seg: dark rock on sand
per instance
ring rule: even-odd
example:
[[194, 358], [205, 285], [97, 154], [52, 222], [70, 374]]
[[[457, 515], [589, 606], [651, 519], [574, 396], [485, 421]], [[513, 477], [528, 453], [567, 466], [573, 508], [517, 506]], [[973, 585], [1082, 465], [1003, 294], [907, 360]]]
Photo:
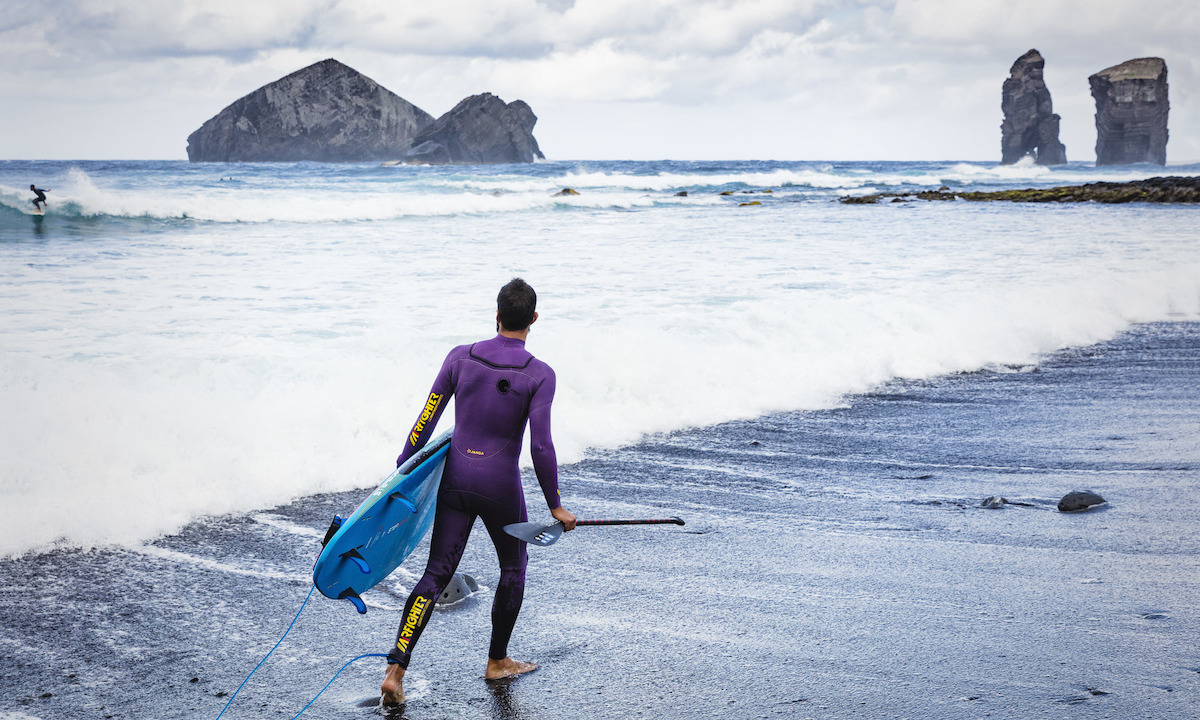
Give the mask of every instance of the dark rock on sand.
[[479, 584], [472, 576], [456, 572], [449, 583], [438, 598], [435, 604], [440, 605], [451, 605], [473, 594], [479, 590]]
[[1043, 78], [1044, 60], [1036, 49], [1032, 49], [1014, 62], [1010, 70], [1010, 77], [1003, 83], [1002, 92], [1002, 164], [1012, 164], [1027, 156], [1032, 156], [1038, 165], [1066, 164], [1065, 146], [1059, 140], [1060, 115], [1053, 114], [1051, 96]]
[[433, 121], [432, 116], [353, 69], [333, 59], [326, 59], [264, 86], [229, 105], [188, 137], [188, 157], [191, 162], [303, 161], [348, 162], [401, 158], [418, 132]]
[[576, 196], [580, 194], [580, 193], [571, 188], [563, 188], [563, 189], [551, 196], [553, 197]]
[[1094, 493], [1085, 491], [1077, 491], [1066, 494], [1058, 503], [1058, 510], [1062, 512], [1080, 512], [1100, 504], [1106, 503], [1105, 499]]
[[1096, 165], [1143, 163], [1166, 164], [1167, 124], [1169, 107], [1166, 63], [1160, 58], [1140, 58], [1104, 70], [1089, 77], [1092, 95], [1096, 102], [1097, 154]]
[[987, 192], [926, 191], [905, 193], [883, 193], [861, 196], [843, 196], [839, 201], [846, 204], [873, 204], [885, 198], [932, 200], [1000, 201], [1023, 202], [1084, 202], [1091, 201], [1103, 203], [1149, 202], [1158, 203], [1200, 203], [1200, 177], [1156, 177], [1143, 180], [1124, 183], [1100, 182], [1076, 186], [1068, 186]]
[[405, 157], [406, 162], [432, 164], [475, 164], [530, 163], [537, 159], [545, 159], [531, 131], [538, 120], [527, 103], [519, 100], [507, 103], [488, 92], [463, 99], [451, 110], [420, 131], [412, 141], [413, 148]]

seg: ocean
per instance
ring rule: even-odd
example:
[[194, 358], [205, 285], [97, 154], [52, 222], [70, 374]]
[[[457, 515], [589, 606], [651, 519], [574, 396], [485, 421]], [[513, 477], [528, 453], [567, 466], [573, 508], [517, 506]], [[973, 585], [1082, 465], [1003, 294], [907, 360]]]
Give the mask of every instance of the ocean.
[[[396, 717], [552, 717], [562, 710], [615, 717], [1195, 717], [1200, 709], [1199, 522], [1194, 499], [1200, 469], [1200, 209], [1186, 206], [924, 202], [840, 205], [838, 196], [929, 189], [991, 190], [1200, 174], [1200, 165], [1048, 168], [961, 162], [556, 162], [493, 167], [0, 161], [0, 649], [0, 718], [211, 717], [282, 633], [303, 599], [317, 543], [334, 512], [344, 515], [389, 471], [448, 348], [493, 335], [495, 291], [515, 275], [537, 288], [540, 314], [527, 347], [557, 370], [554, 430], [565, 504], [580, 515], [682, 515], [685, 528], [582, 529], [534, 555], [514, 652], [544, 667], [500, 688], [480, 681], [495, 560], [479, 531], [460, 569], [480, 579], [485, 590], [434, 619], [410, 672], [412, 701]], [[405, 593], [422, 568], [420, 549], [372, 599], [367, 619], [319, 597], [225, 717], [293, 717], [349, 657], [388, 649]], [[382, 668], [365, 660], [344, 673], [304, 717], [371, 717]], [[1057, 498], [1077, 488], [1100, 492], [1110, 503], [1081, 516], [1056, 513]], [[31, 216], [29, 183], [49, 189], [46, 215]], [[981, 510], [988, 495], [1023, 504]], [[536, 517], [538, 490], [528, 475], [527, 498]]]

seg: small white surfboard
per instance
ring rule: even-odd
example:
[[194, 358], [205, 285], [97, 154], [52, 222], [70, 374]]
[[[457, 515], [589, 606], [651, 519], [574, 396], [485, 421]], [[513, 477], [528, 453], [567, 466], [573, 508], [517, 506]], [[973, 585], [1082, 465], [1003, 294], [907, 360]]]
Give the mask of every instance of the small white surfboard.
[[44, 215], [44, 209], [40, 207], [35, 207], [33, 211], [33, 214], [39, 216]]

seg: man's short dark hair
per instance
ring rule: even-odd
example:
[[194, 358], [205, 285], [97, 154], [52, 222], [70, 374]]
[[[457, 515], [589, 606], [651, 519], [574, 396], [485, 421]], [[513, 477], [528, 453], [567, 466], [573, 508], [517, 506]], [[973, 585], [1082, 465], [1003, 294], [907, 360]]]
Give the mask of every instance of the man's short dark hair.
[[532, 324], [536, 308], [537, 296], [533, 288], [520, 278], [514, 278], [502, 287], [497, 297], [497, 306], [500, 324], [504, 330], [517, 332], [526, 329]]

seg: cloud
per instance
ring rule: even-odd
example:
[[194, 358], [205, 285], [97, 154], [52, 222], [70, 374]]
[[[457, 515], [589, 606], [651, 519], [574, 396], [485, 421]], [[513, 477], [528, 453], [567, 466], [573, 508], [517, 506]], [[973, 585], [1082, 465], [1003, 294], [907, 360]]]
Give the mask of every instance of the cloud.
[[[5, 121], [54, 113], [54, 126], [70, 136], [71, 123], [57, 116], [89, 104], [96, 111], [84, 118], [119, 133], [120, 117], [170, 116], [170, 133], [182, 137], [240, 95], [317, 60], [335, 56], [436, 115], [467, 95], [486, 90], [529, 101], [541, 117], [574, 106], [618, 105], [626, 115], [679, 120], [709, 112], [732, 118], [753, 110], [790, 117], [781, 127], [823, 128], [833, 148], [857, 147], [849, 131], [903, 135], [912, 153], [946, 147], [946, 157], [990, 157], [998, 152], [999, 88], [1015, 58], [1034, 46], [1047, 58], [1046, 75], [1072, 159], [1090, 158], [1094, 135], [1086, 76], [1132, 57], [1158, 55], [1167, 59], [1172, 81], [1172, 147], [1200, 156], [1200, 103], [1194, 38], [1200, 35], [1200, 14], [1191, 0], [1150, 3], [1020, 0], [575, 0], [446, 0], [440, 3], [397, 3], [387, 0], [165, 0], [62, 0], [52, 12], [33, 12], [13, 0], [0, 0], [0, 62], [12, 70], [0, 75], [0, 103]], [[39, 127], [18, 119], [15, 131]]]

